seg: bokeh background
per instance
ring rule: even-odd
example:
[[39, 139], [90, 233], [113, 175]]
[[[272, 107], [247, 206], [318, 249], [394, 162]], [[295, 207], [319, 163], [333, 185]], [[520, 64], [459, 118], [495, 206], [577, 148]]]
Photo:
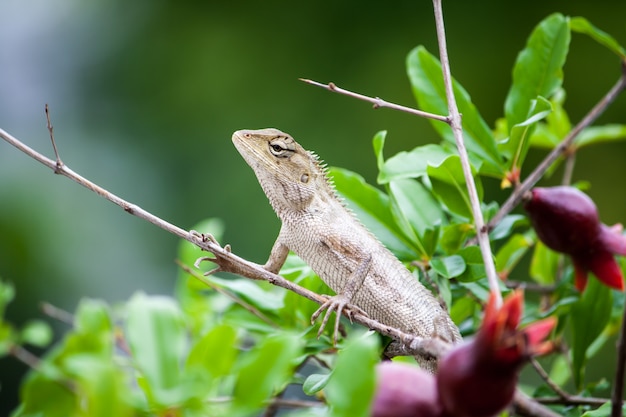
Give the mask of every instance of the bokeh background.
[[[230, 143], [232, 131], [243, 128], [277, 127], [293, 134], [305, 147], [316, 150], [329, 164], [356, 170], [374, 184], [376, 169], [370, 140], [378, 130], [389, 130], [386, 155], [438, 140], [426, 120], [388, 110], [372, 110], [369, 105], [300, 83], [298, 77], [312, 78], [407, 105], [414, 105], [405, 71], [405, 56], [420, 43], [434, 53], [437, 49], [430, 1], [243, 1], [91, 0], [0, 0], [0, 127], [42, 152], [52, 156], [43, 109], [49, 103], [62, 159], [73, 169], [115, 193], [186, 229], [205, 217], [219, 217], [226, 224], [225, 242], [231, 243], [235, 252], [254, 261], [264, 262], [280, 226], [253, 175]], [[122, 210], [33, 161], [4, 142], [0, 142], [0, 277], [15, 284], [18, 295], [7, 311], [8, 318], [18, 324], [42, 316], [38, 307], [42, 300], [72, 312], [81, 297], [97, 297], [113, 302], [126, 300], [137, 290], [168, 295], [173, 292], [177, 239]], [[501, 117], [513, 62], [533, 27], [548, 14], [558, 11], [571, 16], [582, 15], [626, 45], [626, 3], [609, 0], [532, 0], [524, 2], [475, 0], [471, 2], [451, 1], [444, 5], [453, 75], [467, 88], [488, 124]], [[619, 77], [618, 59], [585, 37], [574, 35], [565, 73], [566, 107], [576, 122]], [[605, 223], [626, 222], [626, 194], [622, 186], [626, 173], [626, 143], [618, 143], [586, 149], [579, 155], [574, 178], [592, 181], [589, 192], [599, 206]], [[19, 382], [26, 368], [11, 358], [0, 359], [0, 416], [16, 405]], [[599, 121], [626, 123], [626, 97], [620, 97]], [[489, 182], [488, 199], [501, 199], [505, 194]], [[527, 163], [531, 164], [542, 155], [534, 152]]]

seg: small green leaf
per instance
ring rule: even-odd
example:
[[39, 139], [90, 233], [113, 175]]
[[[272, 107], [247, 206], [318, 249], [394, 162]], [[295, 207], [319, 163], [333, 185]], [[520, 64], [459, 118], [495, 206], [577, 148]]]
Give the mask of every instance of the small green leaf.
[[33, 320], [28, 322], [20, 332], [20, 338], [23, 344], [24, 343], [39, 347], [45, 347], [51, 342], [53, 334], [49, 324], [41, 320]]
[[434, 251], [436, 244], [436, 235], [426, 233], [442, 223], [444, 219], [444, 215], [440, 205], [435, 199], [427, 188], [423, 186], [420, 182], [410, 179], [396, 180], [389, 183], [389, 188], [393, 213], [400, 228], [406, 232], [411, 231], [415, 233], [407, 233], [420, 252], [423, 257], [429, 258]]
[[[497, 177], [503, 174], [502, 160], [496, 146], [495, 140], [489, 127], [483, 119], [472, 102], [469, 94], [457, 81], [453, 79], [453, 89], [459, 109], [463, 116], [463, 135], [468, 152], [478, 156], [483, 163], [480, 169], [481, 173]], [[409, 53], [407, 60], [407, 70], [414, 94], [422, 110], [443, 115], [448, 115], [447, 103], [440, 62], [422, 46], [418, 46]], [[438, 121], [431, 121], [432, 125], [442, 138], [454, 144], [456, 143], [450, 127], [446, 124]]]
[[[467, 187], [459, 156], [454, 155], [448, 157], [440, 164], [436, 166], [429, 165], [427, 169], [428, 176], [432, 185], [433, 192], [447, 207], [452, 212], [465, 218], [469, 219], [473, 218], [470, 200], [468, 194]], [[479, 200], [482, 200], [482, 183], [478, 177], [474, 177], [478, 193]]]
[[[611, 401], [607, 400], [603, 405], [598, 408], [594, 410], [584, 412], [581, 417], [608, 417], [612, 415], [612, 405]], [[622, 416], [626, 416], [626, 407], [622, 406]]]
[[526, 236], [519, 234], [515, 234], [499, 249], [496, 255], [496, 265], [499, 276], [507, 277], [513, 269], [527, 252], [534, 242]]
[[587, 359], [587, 350], [601, 333], [608, 322], [611, 314], [612, 300], [611, 290], [602, 284], [596, 279], [590, 279], [586, 288], [579, 301], [571, 307], [570, 319], [571, 317], [572, 343], [571, 347], [572, 353], [572, 365], [575, 384], [578, 390], [582, 387], [584, 375], [584, 370]]
[[596, 27], [583, 17], [574, 17], [570, 19], [569, 25], [572, 31], [588, 35], [593, 39], [617, 55], [622, 59], [626, 57], [626, 51], [613, 37]]
[[375, 156], [376, 156], [378, 170], [381, 172], [385, 163], [383, 152], [384, 145], [387, 133], [387, 131], [378, 131], [374, 137], [372, 142]]
[[391, 205], [389, 198], [385, 193], [366, 183], [360, 175], [344, 169], [332, 168], [330, 172], [338, 192], [346, 201], [347, 205], [356, 215], [359, 219], [382, 243], [402, 260], [414, 259], [418, 254], [411, 246], [404, 234], [397, 226], [390, 209]]
[[6, 307], [13, 299], [15, 295], [15, 290], [12, 284], [0, 280], [0, 319], [3, 318]]
[[419, 146], [408, 152], [404, 151], [400, 152], [386, 160], [382, 166], [379, 166], [379, 172], [377, 180], [379, 184], [389, 183], [390, 181], [409, 178], [418, 178], [426, 174], [428, 165], [438, 165], [452, 153], [441, 146], [436, 144], [426, 144], [428, 145]]
[[312, 374], [307, 377], [302, 387], [303, 391], [306, 395], [312, 396], [320, 391], [325, 388], [332, 374]]
[[236, 358], [238, 353], [236, 342], [236, 330], [232, 327], [226, 324], [222, 324], [214, 327], [192, 346], [186, 364], [187, 368], [199, 367], [205, 370], [214, 378], [218, 378], [229, 374]]
[[537, 122], [543, 119], [551, 113], [552, 107], [549, 101], [540, 96], [531, 101], [528, 117], [523, 121], [514, 125], [511, 129], [509, 140], [501, 146], [502, 152], [507, 156], [510, 161], [509, 168], [509, 172], [520, 171], [528, 151], [530, 144], [530, 139]]
[[130, 300], [127, 305], [126, 337], [134, 360], [138, 368], [143, 374], [148, 385], [156, 401], [161, 404], [171, 404], [179, 400], [182, 393], [179, 389], [181, 381], [181, 367], [186, 347], [186, 336], [182, 313], [173, 299], [161, 296], [148, 296], [142, 293], [137, 293]]
[[486, 277], [486, 274], [481, 252], [479, 246], [469, 246], [464, 248], [457, 253], [459, 255], [464, 259], [466, 266], [465, 271], [456, 278], [460, 281], [468, 283], [482, 279]]
[[439, 244], [444, 251], [449, 254], [455, 254], [462, 246], [471, 232], [473, 232], [474, 226], [468, 223], [455, 223], [450, 225], [444, 226], [441, 238], [439, 240]]
[[458, 276], [464, 272], [466, 268], [466, 263], [462, 256], [456, 255], [452, 255], [452, 256], [433, 258], [430, 263], [431, 267], [439, 274], [447, 278], [453, 278]]
[[541, 284], [551, 284], [555, 282], [558, 272], [558, 264], [560, 255], [556, 252], [546, 247], [541, 241], [537, 240], [531, 261], [530, 272], [532, 279]]
[[378, 361], [379, 352], [378, 339], [372, 333], [363, 337], [357, 337], [348, 341], [345, 349], [341, 351], [337, 359], [335, 368], [325, 390], [331, 409], [331, 416], [336, 417], [364, 417], [369, 415], [370, 402], [375, 390], [375, 365]]
[[509, 129], [527, 119], [531, 105], [531, 101], [540, 96], [549, 99], [561, 86], [563, 79], [563, 68], [569, 48], [570, 34], [567, 18], [558, 13], [551, 15], [538, 24], [530, 36], [525, 48], [518, 55], [513, 72], [513, 82], [506, 99], [505, 110], [507, 122]]
[[602, 126], [591, 126], [586, 128], [576, 137], [575, 142], [576, 146], [580, 148], [586, 146], [599, 143], [604, 143], [608, 142], [621, 141], [626, 139], [626, 125], [614, 124], [609, 124]]
[[498, 240], [504, 238], [509, 237], [513, 230], [517, 227], [528, 224], [526, 216], [515, 214], [504, 216], [503, 220], [498, 223], [490, 233], [490, 239], [494, 240]]
[[280, 334], [265, 339], [244, 358], [235, 385], [233, 403], [235, 407], [245, 413], [250, 413], [260, 409], [268, 398], [288, 383], [292, 370], [298, 364], [294, 361], [301, 353], [301, 339], [297, 336], [285, 334]]
[[78, 416], [85, 415], [83, 411], [79, 411], [76, 398], [73, 392], [69, 390], [56, 379], [48, 377], [43, 373], [30, 372], [25, 381], [20, 388], [20, 399], [21, 403], [19, 407], [12, 415], [12, 417], [27, 417], [36, 416], [57, 417]]

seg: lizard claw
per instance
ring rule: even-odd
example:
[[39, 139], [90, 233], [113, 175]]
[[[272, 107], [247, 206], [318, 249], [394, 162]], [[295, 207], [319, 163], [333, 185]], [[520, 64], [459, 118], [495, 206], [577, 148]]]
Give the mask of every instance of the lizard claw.
[[361, 314], [367, 317], [367, 315], [363, 310], [356, 306], [349, 304], [349, 298], [341, 294], [330, 297], [326, 295], [327, 301], [322, 304], [313, 314], [311, 317], [311, 323], [313, 324], [325, 309], [326, 311], [323, 319], [317, 334], [318, 339], [320, 337], [326, 326], [332, 312], [336, 311], [336, 316], [333, 334], [333, 346], [337, 343], [341, 315], [345, 312], [346, 315], [352, 324], [352, 318], [354, 313]]

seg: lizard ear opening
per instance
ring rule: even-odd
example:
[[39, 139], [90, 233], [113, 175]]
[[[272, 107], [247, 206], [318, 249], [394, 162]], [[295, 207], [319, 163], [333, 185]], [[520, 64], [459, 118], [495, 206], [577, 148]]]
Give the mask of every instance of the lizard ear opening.
[[300, 180], [303, 183], [308, 183], [310, 178], [310, 174], [306, 172], [302, 174]]

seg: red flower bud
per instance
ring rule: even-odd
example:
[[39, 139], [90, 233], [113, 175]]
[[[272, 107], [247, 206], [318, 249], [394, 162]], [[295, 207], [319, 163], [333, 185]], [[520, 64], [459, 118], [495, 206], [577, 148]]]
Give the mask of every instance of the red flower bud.
[[534, 228], [540, 240], [548, 247], [556, 251], [570, 255], [575, 269], [575, 287], [581, 291], [586, 287], [588, 271], [593, 272], [596, 277], [606, 285], [620, 290], [624, 290], [624, 282], [622, 273], [612, 254], [626, 255], [626, 237], [621, 234], [621, 226], [608, 227], [600, 222], [596, 206], [587, 195], [572, 187], [558, 186], [560, 187], [536, 188], [531, 191], [531, 196], [525, 207], [528, 212]]
[[459, 417], [486, 417], [493, 416], [512, 402], [520, 367], [532, 355], [544, 353], [550, 348], [550, 344], [542, 342], [555, 324], [555, 319], [551, 318], [535, 323], [522, 330], [517, 329], [521, 316], [523, 305], [523, 293], [519, 290], [507, 298], [500, 309], [495, 308], [495, 297], [490, 297], [481, 328], [474, 339], [451, 350], [441, 361], [436, 379], [441, 404], [447, 414]]

